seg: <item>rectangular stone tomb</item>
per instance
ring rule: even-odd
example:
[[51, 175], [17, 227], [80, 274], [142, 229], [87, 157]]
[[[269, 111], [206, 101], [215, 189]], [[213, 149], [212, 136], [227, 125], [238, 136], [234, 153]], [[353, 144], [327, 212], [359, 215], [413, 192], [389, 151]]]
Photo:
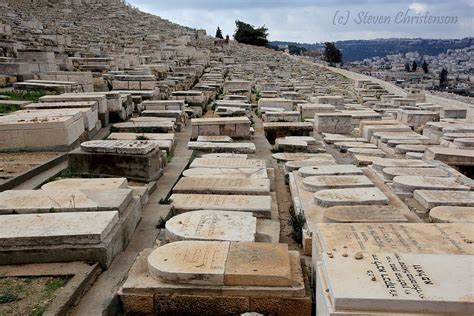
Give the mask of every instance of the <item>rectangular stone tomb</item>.
[[354, 165], [322, 165], [320, 166], [315, 166], [303, 167], [298, 170], [298, 174], [303, 177], [318, 176], [327, 176], [350, 175], [362, 175], [363, 173], [362, 169]]
[[204, 242], [194, 241], [177, 241], [158, 248], [151, 253], [148, 258], [148, 267], [152, 276], [166, 283], [239, 286], [251, 286], [286, 287], [291, 286], [291, 275], [290, 258], [287, 244], [256, 243], [250, 242], [233, 242], [211, 241]]
[[370, 179], [363, 175], [338, 175], [336, 176], [332, 175], [314, 176], [307, 177], [303, 179], [303, 185], [306, 190], [312, 192], [316, 192], [322, 190], [333, 189], [356, 188], [368, 188], [376, 186]]
[[[318, 267], [318, 287], [317, 291], [319, 304], [317, 313], [323, 315], [329, 315], [328, 310], [334, 313], [339, 311], [352, 312], [357, 312], [365, 315], [378, 312], [402, 314], [459, 314], [472, 315], [474, 311], [474, 302], [468, 298], [472, 295], [472, 281], [474, 277], [473, 262], [473, 256], [437, 254], [407, 254], [385, 253], [369, 253], [358, 259], [349, 257], [322, 255], [322, 263]], [[327, 298], [320, 297], [327, 294]]]
[[239, 178], [262, 179], [268, 179], [269, 177], [266, 169], [262, 168], [192, 168], [184, 171], [183, 174], [184, 177], [204, 178]]
[[345, 134], [349, 134], [353, 131], [352, 121], [352, 117], [350, 114], [336, 113], [317, 113], [314, 117], [314, 133], [326, 133]]
[[251, 159], [229, 158], [197, 158], [193, 160], [189, 168], [265, 168], [266, 164], [264, 160], [256, 159]]
[[468, 186], [461, 184], [456, 177], [442, 177], [420, 176], [397, 176], [393, 178], [393, 189], [397, 192], [408, 193], [412, 193], [416, 190], [440, 190], [463, 191], [469, 191], [471, 188]]
[[272, 206], [272, 200], [271, 196], [232, 195], [202, 194], [172, 194], [170, 198], [173, 206], [177, 213], [181, 213], [198, 210], [215, 210], [230, 211], [251, 212], [255, 217], [271, 218]]
[[157, 145], [160, 149], [164, 149], [169, 153], [173, 153], [175, 146], [175, 135], [172, 133], [111, 133], [107, 139], [110, 140], [135, 140], [139, 139], [146, 140]]
[[423, 159], [428, 160], [438, 160], [443, 162], [449, 165], [458, 166], [474, 166], [474, 150], [470, 149], [471, 150], [451, 148], [439, 147], [429, 147], [424, 154]]
[[255, 144], [251, 143], [230, 143], [208, 142], [192, 142], [192, 141], [188, 143], [188, 149], [193, 150], [210, 153], [235, 153], [250, 154], [254, 154], [256, 150]]
[[139, 255], [119, 293], [125, 313], [129, 313], [168, 314], [200, 315], [209, 314], [242, 314], [250, 310], [265, 314], [298, 315], [311, 315], [311, 301], [305, 292], [306, 289], [298, 252], [288, 251], [288, 245], [244, 242], [190, 241], [177, 241], [158, 248], [152, 251], [148, 249]]
[[433, 254], [474, 255], [474, 244], [466, 242], [474, 238], [474, 224], [451, 224], [405, 223], [331, 223], [329, 224], [319, 224], [313, 236], [313, 254], [318, 261], [321, 253], [331, 253], [335, 256], [340, 256], [345, 253], [352, 257], [359, 252], [385, 252]]
[[250, 138], [250, 129], [251, 121], [246, 117], [230, 117], [228, 118], [205, 118], [193, 119], [191, 120], [192, 128], [192, 134], [191, 138], [196, 139], [200, 136], [228, 136], [232, 138], [237, 138], [246, 139]]
[[245, 241], [254, 242], [257, 231], [257, 220], [251, 213], [230, 211], [221, 211], [203, 210], [184, 213], [173, 217], [166, 222], [166, 236], [169, 241], [190, 240], [200, 240], [207, 241], [211, 240], [220, 241]]
[[336, 206], [359, 205], [386, 205], [390, 202], [387, 197], [381, 190], [376, 187], [372, 187], [368, 188], [359, 188], [323, 190], [319, 191], [314, 194], [315, 203], [324, 207]]
[[414, 197], [422, 206], [428, 210], [438, 206], [474, 206], [474, 191], [462, 191], [440, 190], [415, 190], [414, 193]]
[[0, 222], [0, 264], [17, 264], [51, 262], [61, 262], [78, 261], [99, 262], [103, 268], [107, 268], [117, 253], [123, 249], [125, 237], [119, 224], [119, 216], [117, 211], [109, 211], [107, 212], [86, 212], [38, 214], [5, 215]]
[[336, 206], [328, 208], [324, 211], [324, 219], [330, 223], [381, 223], [386, 222], [390, 223], [403, 222], [408, 222], [407, 218], [403, 214], [399, 208], [389, 205], [361, 205], [359, 206]]
[[123, 177], [136, 180], [149, 182], [157, 179], [162, 175], [166, 160], [163, 153], [157, 146], [157, 144], [150, 141], [119, 141], [109, 140], [107, 141], [87, 142], [77, 149], [69, 153], [69, 166], [76, 172], [82, 174], [92, 174], [98, 176], [102, 176]]
[[173, 121], [167, 120], [158, 121], [134, 121], [119, 123], [114, 124], [111, 128], [111, 132], [119, 132], [140, 133], [171, 133], [175, 131], [175, 125]]
[[[53, 183], [45, 185], [46, 190], [8, 190], [0, 193], [0, 214], [16, 214], [39, 213], [64, 212], [88, 212], [93, 211], [116, 210], [122, 212], [130, 203], [133, 197], [131, 189], [97, 189], [92, 183], [89, 189], [84, 189], [79, 186], [72, 188], [63, 183], [52, 187]], [[58, 190], [52, 190], [47, 187], [58, 188]]]
[[186, 193], [209, 194], [232, 194], [265, 195], [270, 194], [270, 180], [268, 179], [231, 178], [202, 178], [182, 177], [173, 188], [173, 193]]
[[77, 142], [79, 138], [85, 131], [85, 126], [84, 119], [79, 111], [77, 115], [59, 116], [52, 114], [45, 117], [40, 117], [28, 114], [17, 115], [13, 114], [0, 117], [0, 150], [56, 150], [60, 151], [69, 150], [73, 144]]

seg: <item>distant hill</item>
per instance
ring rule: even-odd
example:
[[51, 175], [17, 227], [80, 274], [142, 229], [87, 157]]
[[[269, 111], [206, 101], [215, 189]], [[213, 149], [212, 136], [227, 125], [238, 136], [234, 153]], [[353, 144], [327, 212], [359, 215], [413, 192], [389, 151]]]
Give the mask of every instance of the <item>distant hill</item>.
[[[378, 56], [382, 57], [391, 54], [403, 53], [416, 51], [423, 55], [437, 55], [445, 52], [449, 49], [460, 49], [474, 45], [474, 37], [458, 39], [425, 39], [417, 38], [413, 39], [395, 38], [367, 40], [357, 40], [337, 41], [336, 46], [343, 52], [343, 60], [346, 62], [361, 60]], [[320, 49], [324, 49], [324, 43], [316, 43], [312, 44], [278, 41], [274, 41], [269, 44], [276, 45], [290, 45], [302, 47], [308, 50]]]

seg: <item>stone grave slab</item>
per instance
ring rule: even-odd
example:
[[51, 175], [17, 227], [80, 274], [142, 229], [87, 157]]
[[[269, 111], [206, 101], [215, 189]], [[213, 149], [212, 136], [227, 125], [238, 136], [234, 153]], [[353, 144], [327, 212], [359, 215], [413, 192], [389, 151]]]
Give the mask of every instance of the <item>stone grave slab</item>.
[[428, 160], [438, 160], [443, 162], [449, 165], [472, 166], [474, 165], [474, 157], [473, 150], [459, 149], [455, 148], [437, 147], [428, 147], [424, 154], [423, 159]]
[[272, 200], [271, 196], [230, 195], [187, 194], [174, 194], [169, 198], [172, 200], [173, 206], [178, 213], [182, 213], [190, 211], [201, 210], [211, 210], [234, 211], [249, 212], [253, 213], [255, 217], [271, 218], [272, 204]]
[[229, 143], [233, 142], [232, 138], [228, 136], [200, 136], [197, 138], [197, 142], [210, 142], [225, 143]]
[[293, 153], [283, 152], [281, 153], [276, 153], [272, 154], [272, 157], [277, 160], [285, 162], [290, 161], [298, 161], [316, 158], [314, 159], [323, 157], [325, 158], [331, 156], [332, 159], [332, 156], [328, 154], [321, 154], [301, 153]]
[[416, 190], [436, 190], [469, 191], [470, 187], [463, 185], [458, 182], [457, 178], [453, 177], [440, 177], [418, 176], [397, 176], [393, 178], [393, 189], [399, 192], [410, 193]]
[[437, 223], [474, 223], [474, 207], [466, 207], [456, 206], [458, 207], [450, 206], [438, 206], [430, 210], [430, 218], [432, 222]]
[[145, 155], [151, 152], [157, 147], [155, 143], [147, 141], [127, 140], [99, 140], [97, 141], [88, 141], [81, 144], [81, 148], [86, 152], [99, 153], [107, 153], [130, 154], [134, 154]]
[[285, 170], [288, 172], [294, 171], [299, 169], [303, 167], [319, 166], [336, 165], [338, 165], [337, 164], [335, 160], [331, 155], [331, 157], [313, 158], [304, 160], [294, 161], [289, 161], [285, 163]]
[[288, 250], [288, 245], [277, 243], [261, 243], [239, 242], [231, 242], [225, 269], [224, 280], [225, 286], [257, 286], [280, 287], [286, 287], [291, 286], [292, 282], [290, 262], [290, 258]]
[[327, 133], [323, 133], [324, 137], [324, 141], [328, 144], [332, 144], [338, 142], [342, 142], [346, 143], [351, 142], [356, 142], [360, 143], [360, 142], [364, 143], [368, 141], [364, 138], [360, 137], [350, 137], [346, 135], [336, 134]]
[[383, 151], [379, 149], [363, 148], [349, 148], [347, 151], [352, 154], [367, 156], [385, 157], [386, 153]]
[[469, 149], [474, 150], [474, 137], [470, 137], [472, 138], [458, 138], [454, 139], [453, 144], [454, 142], [455, 147], [462, 149]]
[[326, 254], [322, 256], [322, 269], [329, 288], [329, 294], [336, 310], [382, 311], [386, 312], [411, 313], [464, 313], [468, 314], [474, 312], [474, 303], [468, 299], [472, 292], [472, 280], [474, 273], [472, 266], [474, 260], [472, 256], [436, 254], [405, 254], [383, 253], [369, 253], [359, 260], [349, 257], [335, 256], [331, 258]]
[[317, 192], [323, 190], [335, 189], [354, 188], [365, 188], [374, 187], [373, 183], [370, 179], [363, 175], [329, 175], [325, 176], [312, 176], [304, 178], [303, 181], [304, 188], [308, 191], [313, 192]]
[[313, 254], [317, 260], [321, 253], [331, 253], [338, 256], [346, 253], [352, 256], [359, 252], [386, 252], [390, 251], [399, 253], [442, 254], [474, 255], [474, 244], [467, 242], [474, 238], [474, 232], [471, 224], [438, 224], [416, 223], [330, 223], [328, 224], [318, 224], [313, 239]]
[[252, 159], [230, 158], [197, 158], [193, 160], [189, 168], [265, 168], [266, 164], [264, 160], [258, 159]]
[[5, 250], [9, 247], [48, 246], [66, 244], [97, 244], [103, 241], [112, 230], [118, 223], [119, 219], [118, 212], [110, 211], [112, 212], [86, 212], [39, 214], [26, 214], [2, 216], [0, 234], [0, 246]]
[[420, 176], [445, 177], [449, 177], [449, 173], [445, 170], [440, 168], [421, 168], [415, 167], [411, 168], [393, 167], [388, 167], [383, 169], [383, 174], [387, 179], [391, 180], [395, 177], [400, 176]]
[[373, 160], [372, 168], [373, 167], [376, 171], [381, 172], [384, 168], [391, 167], [417, 167], [419, 168], [432, 167], [434, 166], [424, 161], [409, 159], [403, 159], [381, 158], [377, 158]]
[[374, 161], [375, 161], [381, 157], [374, 156], [362, 155], [357, 154], [353, 154], [353, 156], [358, 166], [365, 166], [372, 165]]
[[250, 154], [254, 154], [256, 150], [255, 144], [251, 143], [229, 143], [207, 142], [196, 142], [190, 141], [192, 142], [188, 142], [188, 149], [198, 151], [204, 152], [233, 153]]
[[341, 223], [369, 223], [392, 222], [408, 222], [407, 218], [400, 212], [400, 210], [390, 205], [367, 205], [363, 206], [337, 206], [326, 209], [324, 213], [325, 218], [328, 222]]
[[314, 197], [316, 204], [325, 207], [337, 206], [360, 205], [385, 205], [389, 203], [387, 196], [379, 189], [375, 187], [371, 188], [358, 188], [344, 189], [322, 190], [315, 193]]
[[422, 152], [422, 153], [426, 150], [427, 146], [428, 145], [404, 144], [400, 144], [395, 146], [397, 152], [399, 153], [416, 152]]
[[353, 141], [355, 142], [338, 142], [334, 143], [334, 146], [342, 151], [347, 151], [347, 149], [352, 148], [362, 148], [377, 149], [377, 146], [371, 143], [363, 142], [357, 142]]
[[167, 133], [171, 132], [171, 133], [175, 131], [175, 123], [169, 119], [167, 120], [163, 120], [141, 121], [132, 121], [120, 123], [113, 124], [111, 131], [116, 132], [139, 133], [143, 132], [144, 133]]
[[251, 242], [255, 241], [257, 222], [256, 218], [250, 213], [225, 211], [215, 211], [203, 210], [184, 213], [173, 217], [166, 222], [166, 233], [167, 239], [171, 241], [186, 240], [199, 240], [206, 241], [210, 240], [219, 241], [247, 241]]
[[474, 192], [470, 191], [462, 191], [440, 190], [414, 190], [414, 198], [425, 208], [429, 210], [437, 206], [474, 206]]
[[298, 174], [304, 177], [334, 175], [332, 176], [347, 175], [362, 175], [363, 173], [362, 169], [354, 165], [320, 165], [322, 166], [317, 166], [303, 167], [298, 170]]
[[238, 194], [261, 195], [266, 195], [270, 193], [270, 180], [268, 179], [233, 178], [204, 178], [182, 177], [173, 188], [173, 193], [220, 194]]
[[407, 152], [405, 155], [407, 159], [415, 159], [422, 160], [423, 158], [423, 153], [421, 152]]
[[184, 171], [183, 174], [184, 177], [207, 178], [213, 178], [211, 177], [220, 178], [242, 178], [269, 179], [268, 174], [266, 169], [252, 168], [192, 168]]
[[227, 153], [212, 153], [210, 154], [202, 154], [201, 158], [204, 159], [223, 159], [221, 158], [228, 159], [226, 158], [235, 159], [247, 159], [249, 155], [245, 154]]
[[43, 190], [57, 191], [64, 190], [74, 190], [72, 191], [83, 189], [95, 190], [114, 189], [128, 189], [128, 183], [126, 178], [97, 178], [91, 179], [75, 178], [70, 179], [62, 179], [54, 181], [45, 184], [40, 188]]
[[116, 210], [121, 211], [129, 204], [133, 197], [131, 189], [105, 189], [101, 190], [93, 189], [80, 189], [74, 190], [66, 189], [64, 190], [8, 190], [0, 193], [0, 214], [18, 214], [39, 213], [62, 212], [87, 212], [103, 210]]
[[191, 120], [192, 128], [192, 137], [190, 138], [196, 139], [200, 136], [228, 136], [234, 138], [250, 138], [250, 129], [251, 121], [246, 117], [224, 117], [222, 118], [197, 118]]
[[353, 130], [352, 121], [352, 117], [350, 114], [346, 114], [338, 112], [332, 113], [316, 113], [314, 117], [314, 133], [321, 133], [350, 134]]
[[163, 280], [168, 283], [189, 284], [216, 285], [224, 285], [224, 273], [230, 242], [206, 241], [207, 242], [198, 241], [180, 241], [167, 244], [156, 249], [148, 255], [148, 264], [149, 272], [156, 278]]
[[[135, 143], [143, 141], [123, 141], [124, 142], [130, 142], [131, 146], [126, 145], [123, 147], [118, 146], [117, 143], [111, 144], [109, 148], [103, 146], [98, 149], [94, 146], [88, 148], [88, 150], [94, 150], [94, 152], [85, 151], [81, 147], [69, 152], [69, 165], [76, 173], [81, 174], [93, 175], [100, 177], [123, 177], [134, 180], [150, 182], [159, 179], [163, 173], [166, 162], [165, 155], [162, 150], [159, 149], [157, 144], [152, 141], [144, 141], [143, 146]], [[122, 141], [108, 141], [106, 142], [119, 142], [123, 145]]]

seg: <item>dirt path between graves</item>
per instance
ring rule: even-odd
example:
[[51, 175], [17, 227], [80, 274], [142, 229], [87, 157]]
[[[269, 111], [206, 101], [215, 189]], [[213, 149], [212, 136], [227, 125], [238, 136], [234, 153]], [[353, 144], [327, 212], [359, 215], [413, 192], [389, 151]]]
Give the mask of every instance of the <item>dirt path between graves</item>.
[[274, 184], [278, 207], [278, 218], [280, 222], [280, 243], [287, 243], [290, 250], [301, 250], [299, 246], [292, 237], [292, 227], [289, 222], [290, 216], [290, 210], [293, 205], [289, 188], [285, 183], [285, 175], [283, 170], [283, 166], [279, 165], [277, 161], [273, 159], [271, 149], [272, 147], [264, 135], [263, 125], [262, 120], [255, 115], [253, 115], [255, 133], [252, 141], [256, 144], [256, 153], [253, 158], [264, 159], [267, 161], [267, 165], [274, 168]]

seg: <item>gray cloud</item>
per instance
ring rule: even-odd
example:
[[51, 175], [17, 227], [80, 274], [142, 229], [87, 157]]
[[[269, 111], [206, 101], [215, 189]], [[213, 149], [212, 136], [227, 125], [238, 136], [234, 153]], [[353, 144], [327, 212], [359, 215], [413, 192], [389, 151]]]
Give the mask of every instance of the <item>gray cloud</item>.
[[[464, 0], [453, 2], [429, 0], [401, 0], [396, 2], [385, 0], [370, 0], [366, 1], [358, 0], [347, 1], [337, 0], [296, 0], [292, 1], [274, 0], [237, 0], [233, 1], [201, 0], [179, 0], [165, 1], [143, 0], [127, 0], [133, 5], [137, 6], [141, 9], [186, 26], [206, 29], [212, 36], [219, 25], [225, 34], [233, 35], [235, 27], [234, 21], [238, 19], [257, 26], [266, 25], [269, 30], [271, 40], [284, 40], [302, 42], [317, 42], [330, 40], [359, 39], [366, 39], [388, 37], [458, 38], [472, 36], [474, 30], [472, 13], [474, 9], [474, 0]], [[413, 2], [422, 4], [432, 16], [448, 15], [457, 17], [457, 23], [448, 25], [426, 24], [405, 24], [395, 23], [394, 18], [400, 11], [405, 12]], [[391, 18], [390, 23], [381, 24], [365, 23], [357, 23], [357, 18], [360, 13], [370, 16], [387, 16]], [[337, 11], [345, 13], [350, 11], [350, 18], [346, 25], [334, 23], [334, 16]], [[415, 11], [410, 11], [410, 15], [415, 15]]]

